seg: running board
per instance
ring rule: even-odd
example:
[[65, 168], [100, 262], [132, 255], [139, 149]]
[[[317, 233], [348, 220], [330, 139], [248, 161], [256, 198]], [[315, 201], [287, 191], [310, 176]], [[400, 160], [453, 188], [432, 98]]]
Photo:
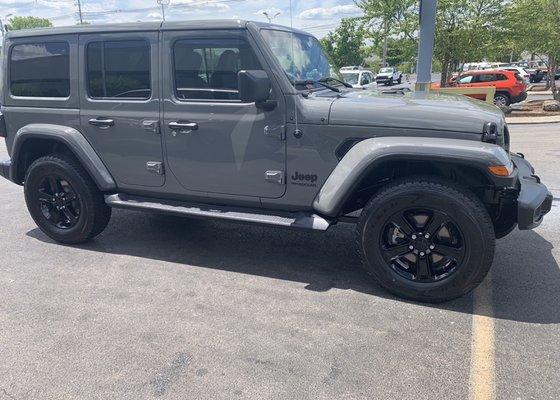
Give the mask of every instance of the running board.
[[300, 212], [296, 213], [282, 212], [277, 212], [273, 214], [264, 214], [252, 209], [246, 209], [238, 207], [221, 206], [193, 204], [169, 200], [162, 200], [124, 195], [126, 194], [113, 194], [105, 197], [105, 201], [110, 207], [143, 211], [148, 211], [183, 216], [202, 218], [212, 218], [239, 222], [261, 224], [290, 228], [322, 231], [326, 231], [332, 223], [317, 215]]

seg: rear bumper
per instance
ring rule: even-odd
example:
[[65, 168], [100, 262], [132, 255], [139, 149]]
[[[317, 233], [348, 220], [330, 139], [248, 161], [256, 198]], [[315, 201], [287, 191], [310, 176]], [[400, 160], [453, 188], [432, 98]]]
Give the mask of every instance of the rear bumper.
[[512, 155], [512, 160], [517, 167], [520, 186], [520, 190], [517, 202], [517, 216], [519, 229], [524, 230], [533, 229], [541, 224], [545, 215], [551, 210], [553, 197], [545, 185], [541, 183], [540, 178], [534, 174], [534, 169], [529, 162], [520, 156]]
[[5, 160], [0, 160], [0, 175], [6, 179], [11, 180], [11, 161], [12, 160], [9, 159]]
[[528, 95], [526, 91], [523, 92], [517, 96], [512, 96], [511, 99], [511, 103], [518, 103], [526, 100]]

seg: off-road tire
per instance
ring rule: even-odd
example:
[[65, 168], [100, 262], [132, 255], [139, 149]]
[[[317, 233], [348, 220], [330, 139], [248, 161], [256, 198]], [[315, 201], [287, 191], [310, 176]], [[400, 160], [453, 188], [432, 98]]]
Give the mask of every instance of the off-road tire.
[[399, 85], [402, 84], [402, 76], [399, 76], [398, 80], [397, 81]]
[[[492, 221], [486, 209], [479, 199], [471, 192], [445, 180], [429, 177], [413, 177], [397, 181], [384, 188], [367, 203], [362, 212], [357, 225], [356, 236], [357, 246], [365, 269], [379, 284], [392, 293], [403, 298], [424, 302], [443, 302], [459, 297], [471, 291], [483, 281], [492, 264], [495, 245], [495, 236]], [[404, 278], [385, 261], [382, 254], [381, 239], [386, 222], [390, 216], [408, 208], [422, 208], [429, 207], [444, 213], [454, 219], [465, 237], [466, 247], [464, 261], [455, 272], [438, 282], [415, 282]]]
[[[25, 198], [29, 212], [37, 225], [45, 234], [56, 241], [67, 244], [75, 244], [85, 242], [100, 234], [108, 225], [111, 215], [111, 208], [105, 204], [104, 197], [89, 175], [73, 156], [56, 154], [39, 158], [33, 162], [26, 172], [24, 187]], [[38, 198], [41, 181], [54, 174], [62, 178], [69, 183], [76, 195], [80, 210], [76, 224], [69, 228], [61, 229], [50, 222], [41, 209], [41, 204]]]

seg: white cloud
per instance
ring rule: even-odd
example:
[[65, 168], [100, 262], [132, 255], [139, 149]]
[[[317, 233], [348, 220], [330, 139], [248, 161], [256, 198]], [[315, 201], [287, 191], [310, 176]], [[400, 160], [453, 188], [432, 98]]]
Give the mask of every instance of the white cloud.
[[308, 9], [301, 12], [298, 17], [301, 19], [330, 19], [339, 17], [357, 16], [363, 14], [360, 8], [353, 4], [349, 4], [347, 5], [339, 5], [331, 7], [321, 7]]

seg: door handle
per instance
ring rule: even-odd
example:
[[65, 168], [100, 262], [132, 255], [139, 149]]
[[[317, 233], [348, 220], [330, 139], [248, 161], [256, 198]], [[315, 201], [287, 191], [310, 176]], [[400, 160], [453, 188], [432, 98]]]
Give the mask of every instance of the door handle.
[[96, 118], [94, 118], [89, 120], [89, 124], [90, 124], [97, 127], [103, 128], [107, 128], [113, 126], [114, 126], [114, 120], [100, 117]]
[[168, 127], [173, 131], [189, 131], [198, 130], [198, 124], [194, 122], [187, 122], [189, 121], [182, 122], [176, 121], [174, 122], [169, 122]]

